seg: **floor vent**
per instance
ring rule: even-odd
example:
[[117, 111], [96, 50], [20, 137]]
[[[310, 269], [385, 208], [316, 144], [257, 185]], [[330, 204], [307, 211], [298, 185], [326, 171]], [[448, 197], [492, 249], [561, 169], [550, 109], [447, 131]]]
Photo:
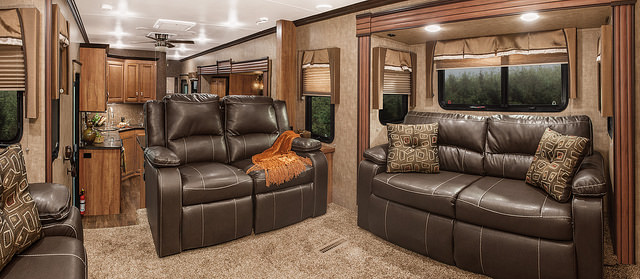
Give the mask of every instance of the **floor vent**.
[[343, 238], [340, 238], [333, 241], [318, 250], [322, 253], [325, 253], [330, 251], [336, 248], [347, 241], [347, 240]]

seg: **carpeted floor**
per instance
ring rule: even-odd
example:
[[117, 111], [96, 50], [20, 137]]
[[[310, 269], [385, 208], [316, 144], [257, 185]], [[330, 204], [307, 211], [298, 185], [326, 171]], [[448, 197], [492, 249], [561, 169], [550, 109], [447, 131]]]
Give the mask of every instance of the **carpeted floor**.
[[[276, 231], [250, 236], [223, 244], [189, 251], [163, 258], [157, 258], [144, 210], [139, 211], [138, 225], [124, 227], [84, 230], [85, 244], [88, 256], [90, 278], [301, 278], [486, 278], [433, 260], [389, 243], [356, 226], [356, 213], [331, 203], [326, 215], [308, 220]], [[640, 268], [636, 266], [615, 266], [615, 258], [611, 256], [610, 245], [607, 245], [608, 254], [605, 258], [605, 278], [640, 278]], [[337, 241], [342, 244], [324, 253], [319, 251], [324, 247]]]

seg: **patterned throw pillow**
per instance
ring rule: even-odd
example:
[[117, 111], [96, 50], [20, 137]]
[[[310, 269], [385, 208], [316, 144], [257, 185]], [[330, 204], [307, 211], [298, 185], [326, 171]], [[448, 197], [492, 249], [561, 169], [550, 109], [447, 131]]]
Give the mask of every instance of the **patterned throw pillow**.
[[[20, 145], [16, 144], [8, 147], [0, 152], [0, 179], [2, 187], [2, 213], [2, 221], [0, 231], [3, 234], [2, 239], [1, 259], [3, 260], [1, 264], [6, 264], [5, 258], [10, 259], [14, 253], [19, 253], [41, 238], [41, 225], [36, 205], [31, 196], [28, 190], [26, 167], [24, 162], [23, 153]], [[3, 254], [6, 252], [11, 252], [11, 249], [5, 249], [11, 239], [7, 234], [12, 234], [13, 240], [13, 250], [11, 254]]]
[[571, 183], [574, 175], [587, 150], [587, 146], [589, 139], [577, 136], [567, 136], [547, 128], [542, 136], [531, 164], [526, 175], [526, 183], [542, 188], [557, 201], [564, 202], [568, 201], [571, 194]]
[[387, 172], [412, 172], [439, 173], [439, 165], [437, 139], [438, 135], [438, 122], [431, 124], [419, 124], [415, 125], [395, 124], [388, 124], [387, 127], [389, 146], [387, 160]]

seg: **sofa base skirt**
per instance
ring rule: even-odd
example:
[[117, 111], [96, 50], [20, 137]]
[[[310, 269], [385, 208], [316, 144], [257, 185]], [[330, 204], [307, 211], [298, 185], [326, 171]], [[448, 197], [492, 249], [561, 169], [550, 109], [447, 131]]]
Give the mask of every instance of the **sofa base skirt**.
[[449, 218], [426, 212], [409, 207], [380, 198], [372, 194], [369, 198], [369, 210], [368, 217], [369, 231], [378, 236], [390, 242], [402, 247], [427, 256], [434, 259], [447, 264], [455, 265], [453, 250], [453, 234], [454, 220]]
[[254, 230], [256, 234], [273, 230], [288, 226], [306, 219], [313, 216], [314, 202], [313, 183], [309, 183], [255, 195], [255, 225]]
[[574, 243], [570, 241], [553, 241], [514, 234], [482, 227], [462, 222], [456, 221], [454, 227], [454, 255], [457, 266], [466, 270], [487, 275], [494, 278], [577, 278], [577, 268]]
[[182, 207], [181, 242], [183, 250], [203, 247], [221, 243], [236, 239], [245, 236], [250, 235], [252, 231], [253, 213], [253, 206], [251, 196], [240, 198], [204, 204], [186, 206]]

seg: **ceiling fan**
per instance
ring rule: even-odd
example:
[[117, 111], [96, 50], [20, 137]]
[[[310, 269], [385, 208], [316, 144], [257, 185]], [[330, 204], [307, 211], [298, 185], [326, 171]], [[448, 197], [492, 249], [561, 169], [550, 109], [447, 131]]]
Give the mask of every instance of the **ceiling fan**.
[[170, 39], [171, 36], [175, 36], [175, 34], [168, 33], [152, 32], [144, 36], [154, 41], [135, 42], [138, 43], [154, 43], [156, 48], [157, 47], [164, 47], [171, 48], [175, 47], [175, 44], [192, 44], [196, 43], [192, 40], [174, 40]]

